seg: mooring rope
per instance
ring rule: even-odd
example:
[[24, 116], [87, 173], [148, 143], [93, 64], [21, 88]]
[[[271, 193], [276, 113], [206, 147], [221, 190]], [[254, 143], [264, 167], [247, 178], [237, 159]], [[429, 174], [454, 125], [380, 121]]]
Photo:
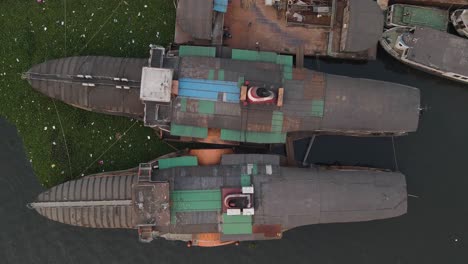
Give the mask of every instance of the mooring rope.
[[125, 131], [122, 135], [122, 136], [117, 138], [109, 147], [92, 162], [78, 175], [78, 177], [82, 176], [92, 165], [99, 161], [100, 158], [104, 155], [118, 142], [130, 131], [130, 129], [134, 127], [134, 125], [138, 123], [138, 120], [135, 120], [131, 126], [126, 130]]
[[64, 38], [65, 42], [64, 46], [64, 50], [65, 58], [67, 55], [67, 7], [66, 0], [63, 0], [64, 8], [64, 28], [65, 26], [64, 33]]
[[394, 136], [391, 137], [392, 141], [393, 153], [394, 158], [394, 162], [396, 171], [399, 171], [398, 160], [397, 162], [396, 151], [394, 139]]
[[94, 34], [82, 48], [78, 53], [79, 55], [88, 45], [97, 35], [104, 27], [109, 21], [113, 14], [114, 14], [124, 1], [122, 0], [120, 0], [118, 4], [113, 10], [110, 15], [109, 15], [105, 21], [100, 27], [97, 32], [94, 33]]
[[70, 179], [72, 179], [72, 168], [70, 154], [69, 152], [66, 138], [62, 124], [59, 112], [58, 110], [54, 99], [51, 99], [54, 105], [54, 106], [58, 119], [61, 131], [64, 142], [65, 147], [67, 155], [68, 160], [69, 170]]

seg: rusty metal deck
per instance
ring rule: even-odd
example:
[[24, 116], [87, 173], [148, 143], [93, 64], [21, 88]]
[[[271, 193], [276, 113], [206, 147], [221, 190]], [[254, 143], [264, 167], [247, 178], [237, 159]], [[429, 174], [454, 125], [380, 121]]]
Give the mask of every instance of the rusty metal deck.
[[[383, 30], [383, 24], [379, 29], [381, 12], [374, 2], [366, 0], [359, 4], [351, 3], [346, 0], [331, 0], [327, 3], [334, 10], [330, 16], [324, 17], [314, 16], [313, 23], [302, 26], [289, 22], [285, 10], [279, 11], [273, 7], [265, 5], [263, 1], [249, 0], [231, 0], [223, 19], [213, 23], [213, 28], [220, 28], [216, 23], [223, 23], [224, 28], [226, 28], [232, 37], [223, 39], [223, 46], [240, 49], [270, 51], [287, 54], [295, 54], [299, 52], [306, 56], [329, 56], [338, 58], [363, 60], [375, 59], [378, 38], [368, 38], [367, 30], [371, 31], [373, 36], [376, 30]], [[198, 28], [205, 24], [205, 20], [201, 21], [197, 27], [193, 30], [184, 26], [183, 22], [193, 16], [188, 16], [184, 19], [186, 7], [179, 5], [178, 9], [175, 38], [175, 43], [179, 44], [190, 43], [197, 45], [208, 45], [215, 43], [206, 38], [200, 38]], [[342, 44], [352, 37], [356, 40], [360, 39], [371, 43], [365, 49], [357, 51], [344, 49]], [[342, 29], [349, 29], [348, 25], [353, 25], [367, 23], [366, 27], [343, 34]], [[201, 13], [202, 5], [198, 5], [196, 11]], [[356, 7], [350, 13], [348, 5]], [[204, 12], [209, 11], [210, 6], [206, 5]], [[346, 18], [352, 18], [351, 22], [347, 24]], [[372, 15], [363, 17], [366, 13]], [[357, 20], [366, 20], [364, 22]]]

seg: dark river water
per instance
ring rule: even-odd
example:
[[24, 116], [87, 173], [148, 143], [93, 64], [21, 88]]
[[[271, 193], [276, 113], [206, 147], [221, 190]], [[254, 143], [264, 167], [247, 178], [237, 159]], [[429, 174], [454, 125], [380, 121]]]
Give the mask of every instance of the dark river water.
[[[398, 168], [407, 176], [408, 192], [415, 197], [409, 197], [408, 214], [398, 218], [373, 222], [308, 226], [288, 231], [282, 240], [252, 243], [210, 249], [196, 248], [186, 248], [184, 243], [157, 240], [150, 244], [138, 244], [136, 232], [132, 230], [96, 230], [72, 227], [46, 220], [24, 206], [42, 190], [32, 171], [14, 127], [0, 119], [0, 263], [218, 263], [354, 263], [359, 264], [394, 263], [435, 263], [468, 264], [468, 113], [468, 86], [437, 78], [407, 67], [383, 54], [379, 54], [379, 60], [365, 64], [351, 64], [309, 59], [305, 62], [308, 67], [331, 73], [390, 81], [410, 85], [422, 90], [422, 105], [428, 108], [422, 117], [418, 132], [405, 137], [395, 138], [395, 145]], [[310, 160], [314, 162], [369, 165], [392, 169], [396, 167], [391, 138], [372, 138], [320, 137], [314, 143]]]

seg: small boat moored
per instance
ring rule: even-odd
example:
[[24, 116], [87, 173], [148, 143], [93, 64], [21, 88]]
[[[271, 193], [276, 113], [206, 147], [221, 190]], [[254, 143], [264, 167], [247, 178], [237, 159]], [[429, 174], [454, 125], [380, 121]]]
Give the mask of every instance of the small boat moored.
[[420, 27], [395, 27], [384, 32], [380, 41], [382, 46], [391, 56], [404, 63], [427, 72], [464, 83], [468, 83], [468, 61], [467, 57], [468, 51], [468, 40], [435, 29]]
[[454, 27], [459, 34], [468, 38], [468, 9], [458, 9], [453, 12], [451, 16], [451, 20]]
[[395, 4], [388, 7], [387, 12], [386, 22], [385, 23], [386, 27], [411, 27], [416, 26], [427, 27], [435, 29], [442, 31], [446, 31], [448, 26], [449, 20], [449, 11], [433, 7], [428, 7], [411, 5], [399, 4]]

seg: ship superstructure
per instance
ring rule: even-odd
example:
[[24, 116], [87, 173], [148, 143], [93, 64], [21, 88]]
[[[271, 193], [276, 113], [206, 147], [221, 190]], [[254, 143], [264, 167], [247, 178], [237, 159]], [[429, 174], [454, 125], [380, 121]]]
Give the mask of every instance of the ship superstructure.
[[451, 20], [453, 25], [456, 30], [460, 35], [468, 38], [468, 9], [458, 9], [453, 12], [451, 16]]

